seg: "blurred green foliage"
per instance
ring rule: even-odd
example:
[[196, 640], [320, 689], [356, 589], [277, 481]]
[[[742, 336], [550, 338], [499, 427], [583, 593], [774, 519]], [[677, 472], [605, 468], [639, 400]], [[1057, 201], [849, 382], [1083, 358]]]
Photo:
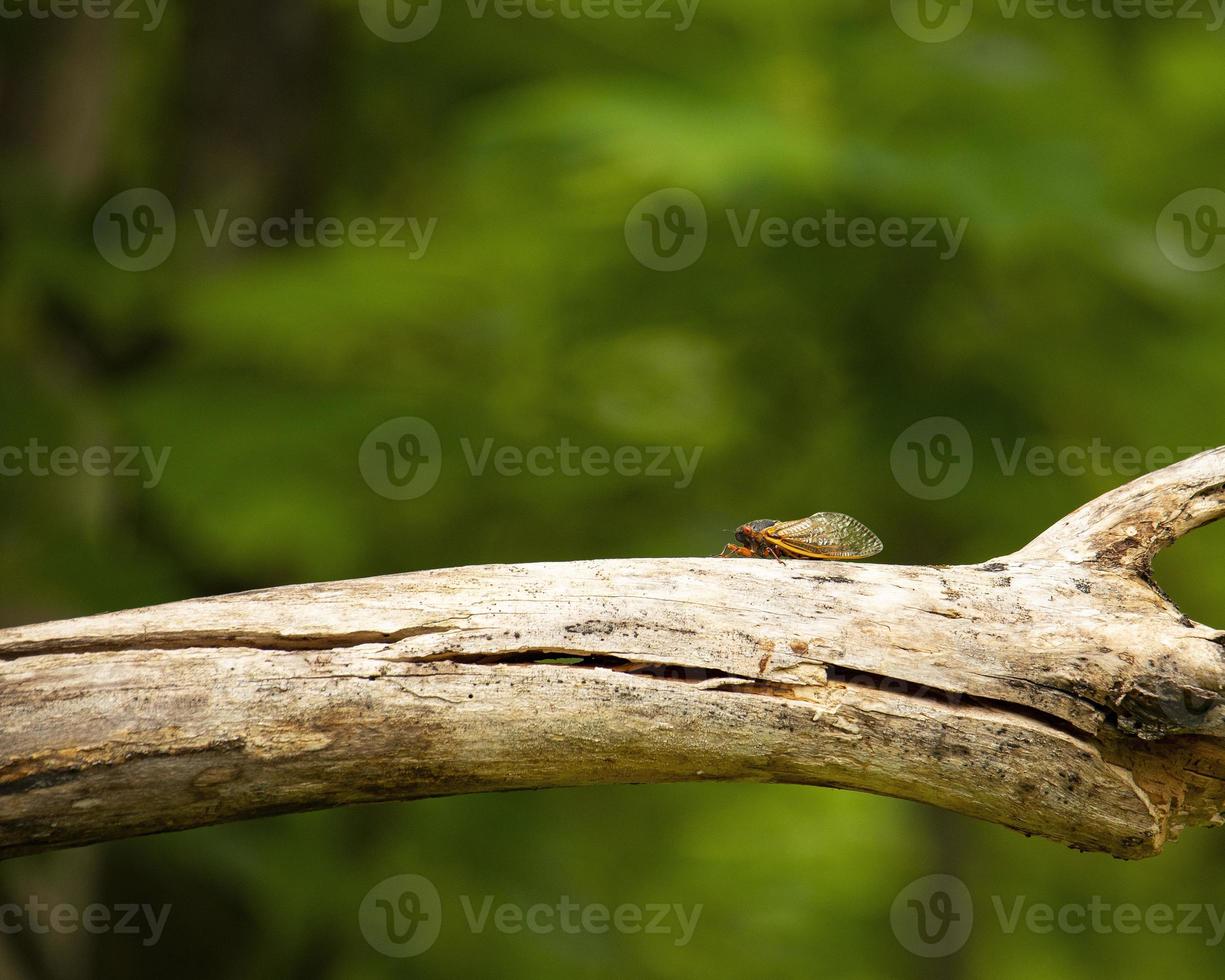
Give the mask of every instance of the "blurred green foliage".
[[[1154, 240], [1157, 215], [1184, 190], [1221, 183], [1225, 79], [1220, 36], [1196, 21], [1007, 18], [981, 2], [966, 32], [945, 44], [916, 43], [881, 4], [703, 0], [688, 31], [661, 20], [478, 18], [455, 2], [429, 37], [401, 46], [368, 31], [353, 0], [218, 0], [171, 5], [157, 31], [120, 21], [11, 19], [0, 34], [0, 357], [0, 445], [172, 447], [165, 477], [152, 489], [129, 477], [0, 478], [0, 624], [9, 625], [254, 587], [468, 563], [717, 553], [738, 521], [842, 509], [880, 532], [890, 561], [952, 563], [1002, 554], [1126, 475], [1004, 473], [992, 445], [1207, 447], [1222, 442], [1223, 272], [1188, 273], [1165, 259]], [[990, 895], [1041, 902], [1219, 902], [1225, 838], [1195, 831], [1158, 860], [1129, 866], [897, 801], [795, 787], [686, 786], [595, 789], [445, 800], [286, 817], [10, 862], [0, 872], [2, 893], [174, 904], [164, 939], [151, 950], [119, 937], [16, 937], [5, 962], [32, 977], [183, 976], [625, 975], [1056, 976], [1119, 972], [1219, 976], [1221, 951], [1196, 935], [1005, 934], [993, 918]], [[679, 949], [668, 936], [476, 934], [452, 927], [426, 956], [402, 963], [376, 954], [357, 930], [357, 905], [375, 882], [401, 872], [429, 876], [451, 915], [461, 894], [519, 902], [677, 902], [704, 907], [692, 944]], [[207, 248], [194, 230], [194, 208], [213, 214], [438, 217], [437, 233], [419, 262], [394, 249]], [[955, 259], [926, 248], [738, 247], [721, 216], [727, 208], [772, 215], [945, 216], [970, 222]], [[579, 446], [701, 446], [692, 485], [652, 478], [470, 475], [457, 443], [555, 446], [563, 436]], [[928, 963], [905, 952], [888, 927], [892, 898], [914, 877], [959, 874], [974, 895], [980, 923], [962, 954]], [[95, 213], [112, 194], [141, 185], [164, 191], [179, 212], [179, 241], [169, 262], [143, 274], [103, 262], [91, 236]], [[627, 250], [622, 227], [634, 202], [662, 187], [686, 187], [703, 199], [713, 227], [703, 258], [679, 273], [646, 269]], [[438, 487], [412, 502], [385, 500], [362, 481], [357, 452], [369, 430], [398, 415], [429, 419], [447, 447]], [[960, 419], [974, 444], [974, 472], [962, 492], [933, 502], [911, 496], [890, 470], [897, 435], [929, 415]], [[1193, 617], [1225, 625], [1220, 528], [1197, 532], [1159, 562], [1160, 580]]]

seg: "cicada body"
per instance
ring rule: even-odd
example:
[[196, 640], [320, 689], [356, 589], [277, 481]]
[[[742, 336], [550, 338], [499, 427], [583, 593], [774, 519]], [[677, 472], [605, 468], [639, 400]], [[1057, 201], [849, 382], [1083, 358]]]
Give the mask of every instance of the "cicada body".
[[880, 538], [862, 523], [844, 514], [821, 512], [802, 519], [782, 522], [770, 519], [756, 520], [740, 526], [735, 533], [738, 544], [728, 544], [723, 551], [722, 557], [749, 557], [851, 560], [874, 556], [884, 550]]

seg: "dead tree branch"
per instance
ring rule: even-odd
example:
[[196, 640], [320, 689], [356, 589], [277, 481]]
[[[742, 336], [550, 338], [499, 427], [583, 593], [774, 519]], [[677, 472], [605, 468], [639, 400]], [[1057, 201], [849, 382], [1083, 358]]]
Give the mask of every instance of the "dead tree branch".
[[670, 559], [457, 568], [346, 582], [285, 587], [0, 631], [0, 857], [289, 811], [370, 801], [600, 783], [730, 780], [800, 783], [856, 789], [922, 801], [1083, 848], [1131, 858], [1155, 854], [1184, 827], [1219, 822], [1225, 800], [1225, 634], [1186, 618], [1148, 577], [1151, 558], [1181, 535], [1225, 514], [1225, 447], [1141, 478], [1084, 506], [1014, 554], [971, 566], [943, 567], [801, 561]]

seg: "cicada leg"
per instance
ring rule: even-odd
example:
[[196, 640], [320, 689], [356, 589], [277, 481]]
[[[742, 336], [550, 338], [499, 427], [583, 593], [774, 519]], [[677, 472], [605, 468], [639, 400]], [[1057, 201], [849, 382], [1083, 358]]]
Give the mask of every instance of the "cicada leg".
[[727, 558], [730, 557], [755, 557], [754, 553], [749, 549], [745, 547], [729, 543], [724, 548], [719, 557]]

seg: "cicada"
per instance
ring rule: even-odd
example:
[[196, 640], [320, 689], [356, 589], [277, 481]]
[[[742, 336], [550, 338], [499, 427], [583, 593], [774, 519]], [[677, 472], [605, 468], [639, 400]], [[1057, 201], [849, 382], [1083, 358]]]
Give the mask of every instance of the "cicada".
[[878, 536], [862, 523], [845, 514], [821, 512], [802, 519], [782, 522], [770, 519], [756, 520], [742, 525], [735, 531], [736, 544], [727, 544], [721, 557], [753, 557], [851, 560], [874, 556], [884, 549]]

